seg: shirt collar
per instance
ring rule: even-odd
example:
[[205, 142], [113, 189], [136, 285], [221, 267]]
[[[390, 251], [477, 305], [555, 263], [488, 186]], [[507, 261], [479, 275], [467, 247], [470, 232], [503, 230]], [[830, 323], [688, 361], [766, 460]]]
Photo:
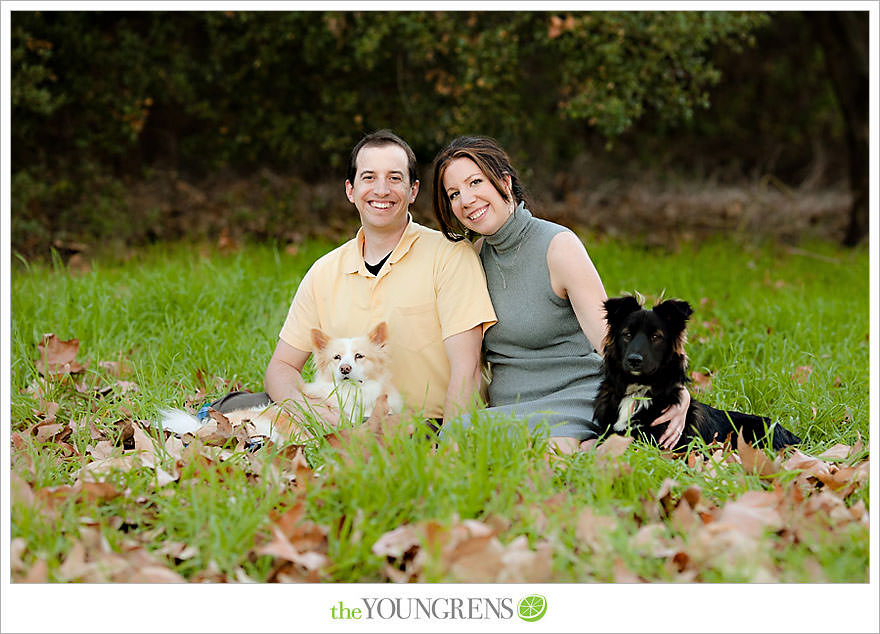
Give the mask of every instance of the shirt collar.
[[[345, 273], [353, 274], [358, 273], [365, 276], [369, 275], [363, 259], [364, 241], [365, 240], [363, 227], [361, 227], [355, 237], [344, 245], [345, 252], [343, 258]], [[408, 252], [420, 235], [420, 225], [414, 222], [410, 213], [407, 213], [407, 224], [404, 232], [385, 265], [391, 265], [403, 258]], [[388, 267], [382, 267], [384, 271]]]

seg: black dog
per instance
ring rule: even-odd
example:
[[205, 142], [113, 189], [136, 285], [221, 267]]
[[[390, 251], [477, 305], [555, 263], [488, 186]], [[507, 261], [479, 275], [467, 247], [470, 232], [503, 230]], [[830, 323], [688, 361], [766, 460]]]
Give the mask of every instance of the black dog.
[[[689, 380], [687, 376], [687, 360], [684, 349], [686, 323], [693, 311], [686, 301], [666, 300], [649, 310], [643, 308], [633, 296], [607, 299], [604, 305], [609, 330], [604, 343], [604, 377], [599, 389], [594, 417], [599, 426], [601, 436], [610, 432], [625, 433], [628, 428], [652, 437], [656, 443], [666, 429], [665, 425], [649, 426], [667, 407], [680, 401], [680, 390]], [[765, 442], [769, 433], [774, 450], [800, 442], [799, 438], [779, 424], [772, 426], [769, 418], [736, 412], [716, 409], [692, 399], [686, 417], [685, 428], [675, 450], [683, 450], [693, 438], [699, 436], [707, 443], [717, 440], [725, 440], [729, 434], [742, 434], [744, 440], [751, 444]]]

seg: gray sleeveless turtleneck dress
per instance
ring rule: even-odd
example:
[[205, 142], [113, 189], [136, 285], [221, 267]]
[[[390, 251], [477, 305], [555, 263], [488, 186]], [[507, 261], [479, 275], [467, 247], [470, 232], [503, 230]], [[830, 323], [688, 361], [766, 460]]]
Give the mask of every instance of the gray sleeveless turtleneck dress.
[[491, 365], [492, 379], [488, 389], [489, 407], [487, 412], [513, 416], [526, 421], [530, 429], [546, 423], [550, 436], [572, 437], [581, 440], [596, 437], [596, 427], [592, 421], [595, 397], [601, 380], [601, 358], [584, 334], [569, 300], [558, 297], [551, 288], [547, 252], [551, 239], [567, 228], [535, 217], [521, 203], [499, 231], [485, 238], [480, 254], [492, 302], [498, 321], [486, 331], [484, 338], [486, 357]]

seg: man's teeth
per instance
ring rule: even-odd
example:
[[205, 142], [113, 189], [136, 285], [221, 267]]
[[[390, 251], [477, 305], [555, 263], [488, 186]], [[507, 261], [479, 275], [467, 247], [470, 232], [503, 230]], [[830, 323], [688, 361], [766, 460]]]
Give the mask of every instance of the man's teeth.
[[487, 207], [484, 207], [479, 210], [468, 216], [469, 219], [473, 221], [480, 218], [481, 217], [486, 213]]
[[391, 207], [393, 203], [387, 202], [372, 202], [371, 204], [374, 208], [381, 209], [386, 209]]

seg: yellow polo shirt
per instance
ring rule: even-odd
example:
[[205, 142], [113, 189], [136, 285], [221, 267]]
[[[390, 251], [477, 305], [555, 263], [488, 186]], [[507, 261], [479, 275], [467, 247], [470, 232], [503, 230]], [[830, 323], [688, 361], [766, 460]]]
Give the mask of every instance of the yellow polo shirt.
[[409, 406], [423, 410], [425, 417], [441, 417], [451, 371], [443, 343], [446, 338], [482, 324], [483, 332], [497, 321], [487, 289], [485, 275], [477, 255], [468, 241], [450, 242], [440, 232], [417, 224], [410, 218], [404, 234], [377, 276], [367, 271], [362, 257], [364, 240], [363, 229], [350, 241], [318, 259], [307, 272], [297, 290], [280, 334], [282, 340], [293, 347], [305, 351], [311, 351], [310, 330], [317, 327], [333, 337], [363, 336], [383, 319], [388, 324], [392, 379]]

